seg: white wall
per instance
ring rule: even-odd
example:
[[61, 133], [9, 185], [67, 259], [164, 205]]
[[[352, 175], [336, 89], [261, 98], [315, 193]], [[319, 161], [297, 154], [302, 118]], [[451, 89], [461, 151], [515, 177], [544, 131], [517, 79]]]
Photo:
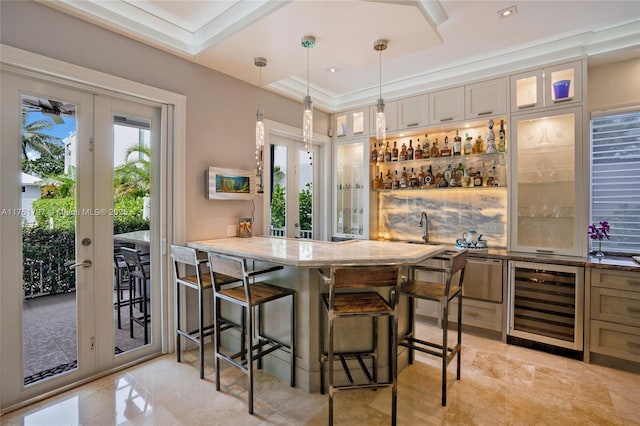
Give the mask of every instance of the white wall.
[[591, 112], [640, 105], [640, 57], [597, 67], [588, 68], [588, 111]]
[[[186, 240], [226, 236], [226, 224], [237, 224], [240, 216], [251, 216], [251, 203], [247, 201], [217, 201], [205, 199], [205, 171], [208, 166], [243, 169], [252, 169], [254, 165], [255, 115], [259, 89], [229, 76], [222, 74], [69, 16], [35, 2], [27, 1], [0, 1], [0, 43], [185, 95], [187, 99], [186, 186]], [[281, 96], [263, 92], [260, 96], [265, 113], [265, 118], [300, 128], [301, 104]], [[318, 133], [327, 134], [329, 123], [329, 115], [316, 109], [314, 127]], [[261, 227], [262, 208], [256, 203], [256, 226]], [[252, 58], [246, 58], [248, 67], [254, 67]]]

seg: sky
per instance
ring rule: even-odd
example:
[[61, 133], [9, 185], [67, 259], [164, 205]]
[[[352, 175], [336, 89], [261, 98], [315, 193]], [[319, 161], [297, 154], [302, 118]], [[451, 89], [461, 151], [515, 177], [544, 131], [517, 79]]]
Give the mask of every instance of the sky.
[[29, 112], [28, 119], [28, 123], [39, 120], [46, 120], [52, 123], [54, 125], [49, 129], [44, 130], [43, 133], [51, 135], [59, 138], [62, 140], [76, 132], [76, 121], [75, 117], [64, 115], [62, 117], [64, 124], [58, 124], [53, 121], [52, 118], [39, 112]]

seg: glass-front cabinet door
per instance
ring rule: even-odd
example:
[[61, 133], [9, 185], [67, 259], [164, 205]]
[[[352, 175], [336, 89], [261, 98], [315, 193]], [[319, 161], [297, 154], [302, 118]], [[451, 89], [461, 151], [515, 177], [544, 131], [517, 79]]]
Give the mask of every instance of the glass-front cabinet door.
[[544, 112], [517, 117], [514, 122], [515, 135], [511, 147], [512, 163], [511, 208], [511, 250], [572, 255], [582, 255], [582, 227], [584, 211], [581, 187], [583, 180], [581, 139], [582, 141], [582, 108], [575, 107], [557, 110], [552, 113]]
[[366, 139], [356, 141], [336, 143], [334, 155], [335, 162], [334, 179], [334, 194], [333, 235], [337, 238], [355, 238], [364, 239], [368, 238], [369, 221], [368, 210], [369, 197], [368, 170], [368, 143]]
[[511, 76], [511, 112], [524, 112], [544, 107], [562, 106], [582, 102], [582, 60], [569, 63], [557, 65], [545, 68], [538, 69]]

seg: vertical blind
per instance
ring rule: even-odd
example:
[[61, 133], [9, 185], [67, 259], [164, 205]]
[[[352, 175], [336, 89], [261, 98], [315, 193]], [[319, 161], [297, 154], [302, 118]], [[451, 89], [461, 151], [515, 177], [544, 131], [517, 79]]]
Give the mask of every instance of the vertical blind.
[[[597, 224], [601, 221], [608, 221], [610, 228], [610, 240], [604, 239], [602, 243], [602, 250], [607, 252], [640, 253], [640, 112], [632, 112], [601, 116], [591, 119], [591, 223]], [[597, 242], [591, 241], [591, 249], [597, 249]]]

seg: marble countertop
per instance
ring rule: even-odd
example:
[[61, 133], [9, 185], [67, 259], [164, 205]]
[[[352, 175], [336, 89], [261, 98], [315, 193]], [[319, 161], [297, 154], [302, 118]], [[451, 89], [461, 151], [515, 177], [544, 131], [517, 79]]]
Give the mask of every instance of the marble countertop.
[[355, 240], [336, 242], [296, 239], [261, 237], [255, 236], [251, 238], [226, 238], [187, 242], [188, 246], [204, 251], [225, 254], [287, 266], [298, 267], [320, 267], [334, 265], [360, 264], [365, 265], [388, 264], [416, 264], [439, 254], [447, 248], [443, 245], [432, 245], [410, 244], [403, 242], [389, 242], [365, 240]]
[[[490, 248], [486, 250], [469, 250], [469, 257], [491, 258], [507, 260], [560, 264], [565, 265], [617, 270], [621, 270], [635, 272], [640, 272], [640, 264], [632, 259], [631, 255], [627, 256], [615, 255], [607, 255], [603, 258], [599, 258], [594, 256], [584, 257], [580, 257], [557, 255], [545, 253], [533, 253], [509, 251], [503, 248]], [[456, 251], [455, 245], [447, 244], [442, 245], [449, 251]]]

